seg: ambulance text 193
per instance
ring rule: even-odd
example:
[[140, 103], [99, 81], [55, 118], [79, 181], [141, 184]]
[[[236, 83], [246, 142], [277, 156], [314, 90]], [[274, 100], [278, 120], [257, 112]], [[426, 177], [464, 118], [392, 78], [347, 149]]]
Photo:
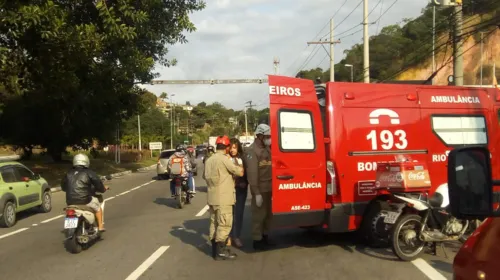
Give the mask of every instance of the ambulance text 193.
[[269, 94], [274, 95], [278, 95], [297, 96], [301, 96], [301, 92], [300, 88], [296, 88], [280, 86], [269, 86]]
[[368, 135], [367, 133], [366, 139], [371, 141], [371, 146], [372, 150], [378, 150], [379, 141], [380, 145], [384, 150], [389, 150], [395, 147], [400, 150], [405, 149], [408, 145], [408, 141], [406, 138], [406, 132], [403, 130], [396, 130], [394, 133], [389, 130], [383, 130], [377, 135], [377, 130], [372, 130]]

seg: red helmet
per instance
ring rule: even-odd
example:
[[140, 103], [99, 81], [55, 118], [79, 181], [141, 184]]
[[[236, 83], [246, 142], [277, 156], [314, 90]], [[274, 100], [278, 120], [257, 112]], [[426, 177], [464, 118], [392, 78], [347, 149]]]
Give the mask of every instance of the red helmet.
[[216, 145], [221, 144], [227, 146], [231, 145], [230, 144], [230, 140], [228, 136], [224, 135], [225, 136], [218, 136], [216, 140]]

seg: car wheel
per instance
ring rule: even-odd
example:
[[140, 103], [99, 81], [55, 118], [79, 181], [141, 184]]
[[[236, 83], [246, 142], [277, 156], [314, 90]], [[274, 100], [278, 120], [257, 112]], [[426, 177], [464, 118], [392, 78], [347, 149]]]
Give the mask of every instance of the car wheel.
[[0, 225], [3, 227], [11, 227], [15, 225], [16, 223], [16, 211], [14, 203], [10, 201], [8, 201], [5, 205], [4, 209], [3, 214], [0, 220]]
[[51, 192], [49, 191], [45, 191], [42, 195], [42, 203], [39, 207], [40, 211], [44, 213], [46, 213], [50, 212], [52, 208], [51, 199]]

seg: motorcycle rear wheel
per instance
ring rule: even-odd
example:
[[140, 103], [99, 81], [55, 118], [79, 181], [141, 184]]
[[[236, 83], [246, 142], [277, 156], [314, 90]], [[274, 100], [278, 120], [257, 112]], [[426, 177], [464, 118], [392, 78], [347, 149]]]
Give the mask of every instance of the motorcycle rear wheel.
[[64, 245], [65, 249], [70, 253], [75, 254], [77, 254], [81, 252], [83, 248], [82, 245], [77, 242], [76, 233], [72, 238], [68, 239], [65, 240]]
[[[392, 250], [395, 255], [400, 259], [404, 261], [411, 261], [417, 259], [424, 251], [425, 246], [426, 242], [420, 240], [418, 237], [423, 226], [422, 223], [422, 217], [414, 214], [406, 215], [399, 218], [392, 228], [391, 241]], [[404, 235], [405, 238], [412, 239], [408, 241], [417, 243], [412, 247], [410, 251], [406, 252], [402, 249], [402, 245], [404, 245], [404, 241], [399, 239], [403, 236], [400, 235]], [[416, 223], [420, 229], [411, 230], [403, 229], [407, 226], [412, 223]]]

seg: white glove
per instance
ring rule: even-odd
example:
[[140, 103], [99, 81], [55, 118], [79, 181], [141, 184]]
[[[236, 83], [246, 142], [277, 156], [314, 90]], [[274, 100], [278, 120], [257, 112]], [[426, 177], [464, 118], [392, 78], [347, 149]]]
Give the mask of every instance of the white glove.
[[241, 167], [242, 163], [242, 159], [241, 158], [237, 158], [237, 162], [239, 166], [240, 165]]
[[257, 207], [261, 207], [263, 203], [263, 200], [262, 195], [259, 194], [255, 196], [256, 202]]

